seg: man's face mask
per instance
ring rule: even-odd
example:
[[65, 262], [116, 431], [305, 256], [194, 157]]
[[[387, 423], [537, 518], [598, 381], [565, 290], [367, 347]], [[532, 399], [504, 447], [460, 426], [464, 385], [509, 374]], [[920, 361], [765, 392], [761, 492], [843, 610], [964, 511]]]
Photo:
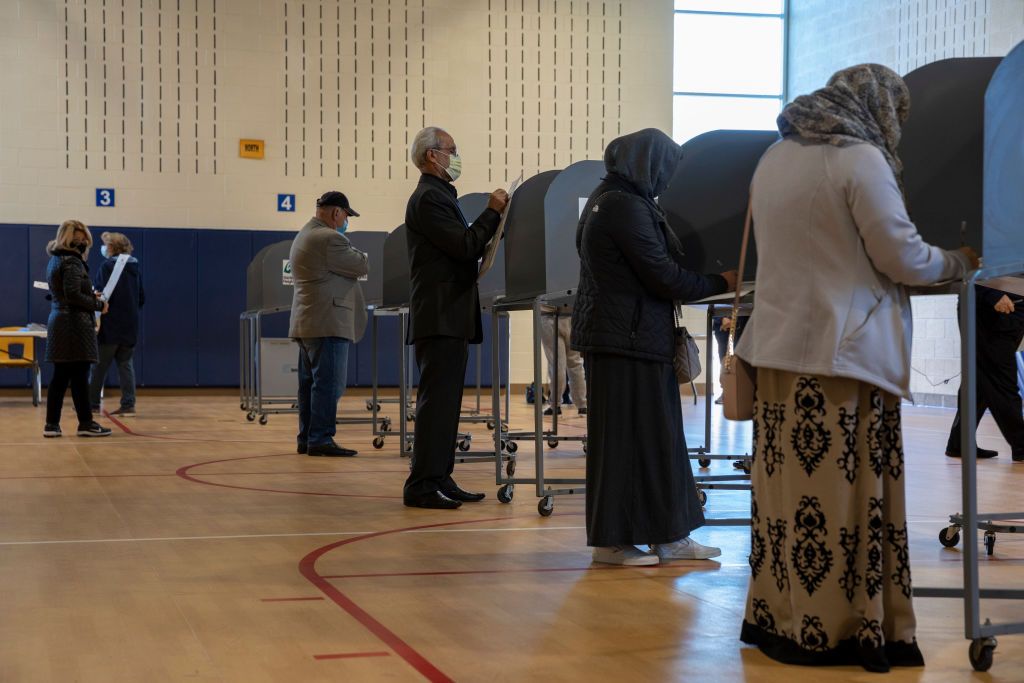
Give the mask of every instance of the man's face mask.
[[343, 223], [339, 226], [336, 229], [339, 234], [344, 234], [347, 230], [349, 226], [349, 221], [347, 216]]
[[437, 150], [448, 155], [448, 167], [442, 167], [448, 176], [451, 182], [455, 182], [461, 175], [462, 166], [461, 157], [456, 153], [449, 153], [442, 150]]
[[103, 257], [104, 258], [108, 258], [109, 254], [108, 249], [106, 244], [103, 244], [100, 249], [100, 252]]

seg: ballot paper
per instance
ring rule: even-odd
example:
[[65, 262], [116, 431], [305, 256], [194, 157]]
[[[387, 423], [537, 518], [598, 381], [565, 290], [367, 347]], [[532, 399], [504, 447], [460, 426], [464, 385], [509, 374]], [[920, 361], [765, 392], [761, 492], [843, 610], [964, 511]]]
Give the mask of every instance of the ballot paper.
[[497, 230], [485, 249], [485, 255], [481, 262], [478, 274], [478, 281], [488, 272], [493, 265], [504, 232], [506, 220], [509, 214], [514, 193], [523, 180], [522, 171], [519, 176], [512, 182], [507, 192], [509, 198], [508, 203], [499, 223]]

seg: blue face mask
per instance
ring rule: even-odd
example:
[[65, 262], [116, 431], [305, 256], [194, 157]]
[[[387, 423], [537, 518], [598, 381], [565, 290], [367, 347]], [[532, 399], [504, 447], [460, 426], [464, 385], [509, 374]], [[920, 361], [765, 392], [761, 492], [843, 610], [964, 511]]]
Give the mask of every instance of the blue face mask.
[[100, 252], [104, 259], [109, 257], [108, 250], [106, 244], [103, 244], [100, 249]]
[[348, 218], [346, 218], [343, 224], [337, 228], [336, 229], [339, 234], [343, 234], [347, 231], [349, 224]]

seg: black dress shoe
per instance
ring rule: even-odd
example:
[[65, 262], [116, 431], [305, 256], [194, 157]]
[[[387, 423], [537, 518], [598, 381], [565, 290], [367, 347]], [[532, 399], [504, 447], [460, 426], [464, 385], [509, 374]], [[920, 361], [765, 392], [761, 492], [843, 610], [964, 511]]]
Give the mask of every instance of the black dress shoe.
[[296, 451], [299, 454], [306, 454], [308, 449], [307, 443], [298, 443]]
[[308, 446], [307, 453], [310, 456], [339, 457], [351, 457], [357, 455], [357, 451], [339, 446], [333, 440], [324, 444], [313, 446]]
[[[976, 450], [977, 454], [977, 459], [984, 459], [993, 458], [998, 456], [998, 452], [994, 450], [986, 449], [978, 447]], [[947, 457], [956, 458], [960, 458], [962, 453], [958, 450], [948, 449], [945, 453]]]
[[478, 493], [468, 492], [456, 486], [454, 489], [442, 491], [444, 495], [453, 500], [464, 502], [478, 502], [482, 500], [486, 497], [486, 493]]
[[450, 498], [440, 491], [434, 491], [430, 493], [417, 496], [404, 496], [404, 505], [407, 507], [414, 507], [434, 509], [458, 509], [462, 504], [460, 501]]

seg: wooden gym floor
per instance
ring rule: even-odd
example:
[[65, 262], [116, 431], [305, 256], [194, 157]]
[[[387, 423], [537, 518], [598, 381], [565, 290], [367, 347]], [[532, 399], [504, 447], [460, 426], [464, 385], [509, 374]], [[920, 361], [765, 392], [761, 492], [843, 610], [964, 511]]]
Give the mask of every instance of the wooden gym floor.
[[[362, 451], [357, 459], [311, 458], [294, 454], [295, 416], [271, 416], [267, 426], [246, 422], [233, 395], [141, 393], [138, 418], [103, 422], [115, 429], [110, 439], [42, 439], [43, 411], [19, 393], [0, 396], [0, 584], [0, 681], [414, 681], [425, 680], [488, 681], [879, 681], [859, 668], [809, 669], [781, 666], [737, 641], [747, 581], [748, 528], [703, 528], [694, 536], [724, 549], [718, 561], [684, 562], [653, 568], [592, 567], [584, 536], [581, 495], [558, 498], [552, 517], [541, 518], [531, 487], [519, 486], [511, 505], [496, 501], [493, 463], [460, 464], [455, 475], [466, 489], [487, 491], [488, 499], [453, 512], [405, 509], [400, 490], [408, 467], [392, 437], [381, 451], [370, 447], [369, 425], [345, 426], [338, 440]], [[942, 456], [951, 410], [906, 408], [905, 417], [914, 584], [955, 587], [961, 579], [960, 549], [942, 549], [936, 537], [950, 513], [959, 511], [959, 464]], [[1024, 636], [1002, 636], [990, 674], [973, 673], [968, 662], [961, 601], [918, 599], [919, 639], [928, 663], [924, 670], [897, 670], [889, 681], [1024, 681]], [[1024, 464], [1013, 465], [993, 424], [984, 422], [980, 442], [1003, 453], [979, 466], [983, 509], [1024, 510]], [[982, 578], [988, 586], [1024, 588], [1024, 537], [1000, 536], [993, 557], [983, 559]], [[577, 443], [548, 451], [549, 475], [582, 476], [584, 460]], [[715, 445], [720, 452], [743, 451], [749, 439], [747, 428], [715, 419]], [[745, 515], [748, 494], [712, 491], [708, 516]], [[983, 602], [983, 613], [995, 621], [1021, 620], [1020, 602]], [[690, 445], [701, 443], [701, 409], [685, 406]], [[531, 427], [532, 415], [518, 394], [513, 403], [512, 429]], [[361, 395], [344, 398], [345, 415], [366, 416]], [[522, 443], [518, 476], [532, 472], [532, 447]], [[470, 425], [478, 451], [491, 435], [482, 425]], [[65, 430], [75, 422], [69, 399], [65, 408]], [[569, 416], [565, 432], [581, 429], [582, 420]], [[712, 471], [730, 473], [729, 463], [713, 463]]]

